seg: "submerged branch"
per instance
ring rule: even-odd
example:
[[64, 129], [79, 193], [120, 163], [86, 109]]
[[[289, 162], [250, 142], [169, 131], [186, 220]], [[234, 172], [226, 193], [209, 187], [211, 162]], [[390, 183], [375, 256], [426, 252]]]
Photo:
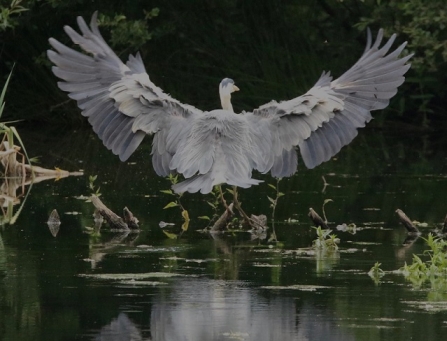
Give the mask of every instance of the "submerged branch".
[[398, 209], [395, 211], [399, 218], [402, 225], [406, 228], [408, 233], [411, 234], [420, 234], [419, 230], [417, 228], [408, 217], [401, 209]]
[[323, 229], [329, 229], [329, 227], [325, 221], [321, 218], [313, 208], [309, 208], [309, 212], [308, 215], [314, 224], [315, 227], [320, 227]]
[[228, 205], [225, 211], [214, 224], [211, 228], [211, 232], [216, 232], [221, 231], [225, 229], [229, 221], [233, 216], [234, 215], [233, 208], [234, 204], [232, 203]]
[[103, 204], [99, 197], [95, 195], [91, 195], [91, 202], [108, 223], [110, 227], [122, 230], [129, 230], [128, 226], [121, 217], [120, 217]]

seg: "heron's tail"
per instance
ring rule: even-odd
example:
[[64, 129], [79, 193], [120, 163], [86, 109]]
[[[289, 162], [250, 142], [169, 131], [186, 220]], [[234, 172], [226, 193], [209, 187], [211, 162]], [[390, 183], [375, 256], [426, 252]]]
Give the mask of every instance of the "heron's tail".
[[186, 192], [195, 193], [199, 191], [203, 194], [207, 194], [211, 192], [214, 186], [222, 183], [226, 183], [232, 185], [243, 188], [248, 188], [253, 185], [257, 185], [264, 181], [255, 179], [248, 178], [244, 179], [239, 179], [236, 181], [233, 179], [228, 179], [225, 181], [217, 181], [214, 172], [208, 172], [210, 173], [196, 175], [186, 180], [176, 184], [171, 187], [177, 193], [182, 193]]
[[211, 192], [213, 188], [213, 180], [210, 173], [205, 174], [196, 175], [186, 180], [176, 184], [171, 187], [177, 193], [182, 193], [186, 192], [195, 193], [199, 191], [203, 194], [207, 194]]

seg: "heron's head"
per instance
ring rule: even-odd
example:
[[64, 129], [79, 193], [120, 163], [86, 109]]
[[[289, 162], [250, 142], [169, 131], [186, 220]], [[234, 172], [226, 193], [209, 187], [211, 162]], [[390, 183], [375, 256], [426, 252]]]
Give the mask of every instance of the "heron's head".
[[235, 85], [233, 80], [229, 78], [224, 78], [221, 82], [219, 86], [219, 91], [222, 107], [225, 110], [233, 111], [233, 109], [231, 103], [231, 93], [236, 92], [234, 91], [239, 91], [239, 88]]

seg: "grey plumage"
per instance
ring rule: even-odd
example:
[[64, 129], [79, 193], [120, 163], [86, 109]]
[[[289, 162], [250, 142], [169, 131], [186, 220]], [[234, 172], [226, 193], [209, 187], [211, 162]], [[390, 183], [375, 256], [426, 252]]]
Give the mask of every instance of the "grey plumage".
[[153, 135], [152, 158], [153, 168], [161, 177], [176, 172], [183, 174], [186, 180], [173, 186], [176, 192], [210, 192], [215, 184], [225, 183], [245, 188], [261, 182], [252, 178], [252, 171], [257, 170], [262, 173], [270, 172], [275, 177], [291, 176], [296, 172], [298, 161], [296, 148], [299, 148], [303, 161], [308, 168], [313, 168], [334, 156], [357, 135], [357, 129], [365, 126], [372, 118], [370, 111], [385, 108], [404, 80], [404, 75], [411, 66], [407, 62], [412, 56], [399, 57], [406, 43], [388, 54], [395, 39], [395, 34], [380, 48], [384, 31], [379, 31], [376, 41], [372, 43], [370, 30], [364, 53], [354, 65], [338, 79], [333, 80], [329, 73], [323, 73], [315, 85], [304, 95], [282, 102], [272, 101], [250, 112], [234, 113], [231, 104], [231, 92], [238, 90], [232, 79], [226, 78], [220, 83], [219, 90], [223, 109], [204, 112], [192, 106], [181, 103], [165, 93], [152, 82], [146, 72], [140, 55], [131, 56], [125, 65], [102, 38], [97, 25], [97, 12], [91, 18], [90, 29], [80, 16], [77, 20], [82, 36], [68, 26], [63, 27], [70, 39], [90, 55], [81, 54], [50, 37], [49, 41], [54, 50], [48, 50], [48, 57], [55, 65], [52, 70], [62, 81], [57, 84], [75, 100], [106, 147], [125, 161], [130, 157], [147, 134]]

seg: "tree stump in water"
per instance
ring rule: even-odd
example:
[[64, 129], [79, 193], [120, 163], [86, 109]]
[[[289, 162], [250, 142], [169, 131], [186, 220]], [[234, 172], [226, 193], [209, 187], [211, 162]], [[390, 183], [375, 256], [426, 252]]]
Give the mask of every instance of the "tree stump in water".
[[402, 224], [407, 230], [408, 233], [411, 234], [418, 234], [420, 233], [418, 229], [417, 228], [408, 217], [401, 209], [398, 209], [394, 212], [396, 212]]
[[111, 228], [114, 228], [122, 230], [129, 230], [128, 226], [121, 217], [120, 217], [103, 204], [101, 200], [96, 195], [92, 195], [91, 198], [92, 203], [98, 211], [104, 218], [107, 221]]
[[326, 222], [312, 209], [314, 208], [309, 208], [309, 215], [308, 213], [309, 218], [313, 221], [315, 227], [320, 227], [324, 229], [330, 229]]
[[135, 230], [139, 229], [139, 224], [138, 226], [139, 221], [127, 207], [126, 206], [123, 210], [123, 214], [124, 220], [127, 224], [130, 229], [134, 229]]

